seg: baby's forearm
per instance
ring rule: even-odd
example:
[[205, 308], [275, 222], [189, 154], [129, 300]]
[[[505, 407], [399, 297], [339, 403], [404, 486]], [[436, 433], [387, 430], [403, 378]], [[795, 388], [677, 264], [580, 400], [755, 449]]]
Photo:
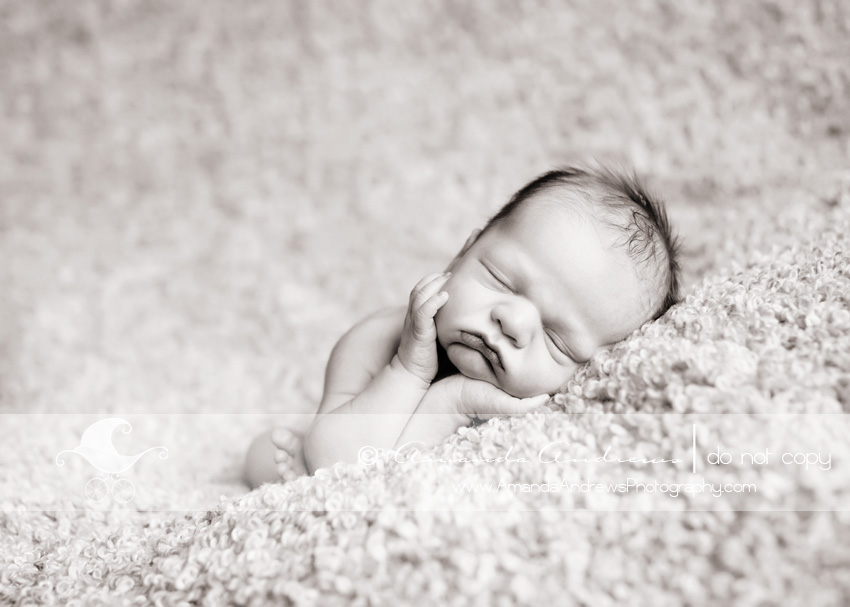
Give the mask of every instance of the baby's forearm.
[[355, 463], [361, 448], [367, 446], [390, 449], [394, 447], [407, 422], [428, 390], [429, 383], [415, 376], [405, 369], [396, 357], [377, 374], [365, 389], [351, 400], [329, 413], [318, 415], [304, 439], [304, 457], [310, 473], [319, 468], [331, 466], [337, 462]]
[[458, 428], [468, 426], [472, 421], [470, 417], [459, 412], [452, 384], [456, 382], [457, 378], [449, 377], [433, 384], [421, 401], [402, 432], [396, 443], [395, 448], [403, 451], [407, 448], [412, 447], [424, 449], [438, 444], [456, 432]]

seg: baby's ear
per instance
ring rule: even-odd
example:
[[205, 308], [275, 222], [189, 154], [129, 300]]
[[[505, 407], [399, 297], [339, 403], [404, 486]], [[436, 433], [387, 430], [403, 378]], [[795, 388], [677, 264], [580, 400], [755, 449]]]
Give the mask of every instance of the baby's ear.
[[447, 271], [453, 271], [461, 259], [477, 240], [483, 230], [476, 228], [472, 232], [460, 251], [454, 258], [448, 266]]

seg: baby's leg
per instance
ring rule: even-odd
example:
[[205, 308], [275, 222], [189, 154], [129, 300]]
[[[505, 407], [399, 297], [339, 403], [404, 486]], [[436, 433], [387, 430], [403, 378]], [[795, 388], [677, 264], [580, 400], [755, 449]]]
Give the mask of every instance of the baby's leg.
[[243, 480], [253, 489], [265, 483], [290, 480], [307, 473], [303, 457], [303, 436], [282, 427], [264, 432], [252, 442], [247, 454]]

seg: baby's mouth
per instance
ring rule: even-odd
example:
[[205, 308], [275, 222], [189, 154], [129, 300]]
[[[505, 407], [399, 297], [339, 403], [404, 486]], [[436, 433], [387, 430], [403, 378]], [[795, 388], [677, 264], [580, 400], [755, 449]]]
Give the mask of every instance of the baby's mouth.
[[463, 344], [481, 353], [494, 368], [503, 368], [499, 354], [488, 345], [480, 336], [463, 331], [461, 331], [460, 336]]

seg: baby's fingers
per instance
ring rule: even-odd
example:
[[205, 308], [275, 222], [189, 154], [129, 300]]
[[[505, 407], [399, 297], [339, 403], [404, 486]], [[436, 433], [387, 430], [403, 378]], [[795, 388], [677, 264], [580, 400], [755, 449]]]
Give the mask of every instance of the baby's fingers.
[[488, 383], [474, 380], [467, 380], [461, 394], [462, 412], [467, 415], [484, 419], [488, 419], [496, 416], [525, 414], [545, 404], [551, 397], [547, 394], [526, 398], [516, 398], [495, 387]]
[[483, 419], [489, 419], [493, 417], [508, 415], [520, 415], [528, 413], [547, 403], [550, 397], [546, 394], [533, 397], [520, 399], [509, 396], [503, 399], [497, 399], [481, 408], [474, 416]]
[[437, 312], [448, 300], [448, 293], [443, 290], [429, 299], [421, 306], [413, 312], [412, 317], [415, 337], [420, 340], [431, 341], [435, 338], [435, 333], [434, 318]]
[[445, 291], [441, 291], [429, 298], [418, 310], [418, 316], [422, 321], [433, 319], [437, 312], [449, 299], [449, 294]]
[[430, 283], [438, 279], [447, 275], [447, 273], [433, 273], [428, 275], [427, 275], [418, 282], [413, 288], [411, 292], [411, 297], [415, 296], [419, 292], [426, 286]]
[[410, 293], [410, 309], [415, 310], [419, 308], [423, 305], [439, 291], [449, 278], [451, 273], [447, 272], [445, 273], [428, 275], [419, 282]]

